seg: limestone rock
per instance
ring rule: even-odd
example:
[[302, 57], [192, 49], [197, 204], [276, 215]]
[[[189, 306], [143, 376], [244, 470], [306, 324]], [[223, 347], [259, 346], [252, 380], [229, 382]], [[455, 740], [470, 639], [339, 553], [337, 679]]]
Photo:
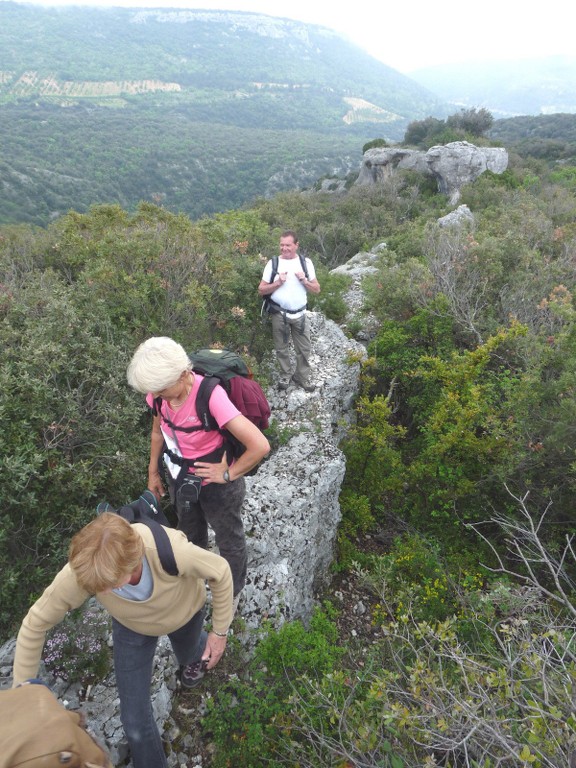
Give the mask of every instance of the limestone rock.
[[390, 177], [398, 170], [413, 170], [427, 174], [428, 170], [424, 155], [422, 151], [400, 148], [373, 148], [365, 152], [356, 185], [367, 185], [379, 183]]
[[458, 141], [443, 145], [434, 146], [426, 152], [401, 148], [374, 148], [367, 151], [364, 155], [356, 185], [365, 185], [381, 183], [399, 170], [412, 170], [436, 178], [439, 192], [448, 196], [451, 204], [455, 204], [459, 200], [461, 187], [471, 183], [487, 170], [497, 174], [503, 173], [508, 164], [508, 154], [504, 148], [494, 148], [478, 147], [466, 141]]
[[490, 148], [478, 147], [468, 142], [460, 141], [450, 143], [444, 146], [440, 145], [430, 148], [426, 154], [426, 162], [431, 173], [437, 181], [439, 192], [447, 195], [451, 204], [455, 204], [459, 200], [461, 187], [471, 183], [488, 169], [494, 173], [500, 174], [507, 168], [508, 156], [506, 150], [502, 148]]
[[364, 308], [364, 296], [363, 281], [366, 276], [379, 272], [377, 264], [381, 254], [387, 247], [385, 243], [380, 243], [369, 252], [361, 252], [357, 254], [344, 264], [332, 269], [331, 274], [339, 274], [350, 278], [351, 282], [344, 295], [344, 299], [348, 309], [342, 328], [349, 331], [354, 329], [354, 337], [364, 345], [375, 336], [378, 326], [378, 320]]
[[474, 216], [467, 205], [460, 205], [459, 207], [437, 220], [438, 225], [443, 228], [449, 227], [450, 228], [466, 226], [471, 226], [474, 222]]
[[350, 352], [356, 353], [358, 360], [365, 355], [363, 347], [347, 338], [336, 324], [317, 313], [310, 313], [313, 342], [312, 362], [315, 372], [316, 391], [311, 394], [293, 386], [287, 392], [269, 391], [273, 428], [282, 433], [285, 441], [260, 468], [255, 476], [247, 478], [247, 496], [244, 508], [244, 517], [249, 546], [248, 582], [240, 604], [247, 631], [244, 644], [249, 644], [263, 617], [270, 618], [277, 627], [287, 618], [307, 620], [311, 615], [317, 590], [329, 577], [329, 566], [333, 559], [337, 528], [340, 518], [338, 497], [345, 470], [345, 461], [339, 444], [353, 415], [353, 402], [358, 386], [359, 362], [349, 363]]

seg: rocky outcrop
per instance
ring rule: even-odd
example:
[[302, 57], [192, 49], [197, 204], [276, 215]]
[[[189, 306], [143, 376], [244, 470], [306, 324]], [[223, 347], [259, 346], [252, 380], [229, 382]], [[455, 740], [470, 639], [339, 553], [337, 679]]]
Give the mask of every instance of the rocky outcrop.
[[356, 185], [368, 185], [380, 183], [389, 178], [398, 170], [413, 170], [421, 173], [428, 174], [428, 169], [424, 153], [420, 151], [400, 148], [374, 148], [368, 150], [364, 153], [360, 171]]
[[436, 180], [439, 192], [448, 196], [450, 204], [456, 204], [460, 198], [461, 188], [471, 183], [487, 170], [497, 174], [503, 173], [508, 164], [508, 155], [505, 149], [478, 147], [466, 141], [458, 141], [443, 145], [434, 146], [425, 152], [400, 148], [374, 148], [367, 151], [364, 155], [360, 172], [356, 184], [363, 185], [379, 183], [399, 170], [412, 170], [432, 177]]
[[293, 386], [285, 393], [272, 388], [268, 395], [272, 410], [272, 427], [282, 443], [253, 477], [247, 478], [247, 499], [243, 510], [249, 545], [249, 577], [241, 603], [241, 613], [247, 627], [246, 644], [264, 615], [279, 624], [286, 618], [308, 619], [313, 608], [315, 591], [328, 579], [328, 568], [333, 558], [337, 527], [340, 517], [338, 496], [345, 469], [344, 458], [339, 446], [353, 413], [353, 401], [357, 391], [360, 359], [364, 356], [364, 349], [356, 342], [349, 340], [338, 326], [317, 313], [311, 313], [312, 336], [314, 340], [313, 362], [317, 390], [310, 394]]
[[437, 220], [437, 224], [442, 228], [471, 227], [474, 223], [474, 216], [467, 205], [460, 205], [459, 207]]
[[491, 148], [479, 147], [464, 141], [450, 143], [444, 146], [435, 146], [429, 149], [426, 155], [426, 161], [430, 171], [438, 183], [438, 191], [448, 196], [450, 204], [454, 204], [460, 199], [460, 191], [463, 186], [471, 183], [487, 170], [500, 175], [507, 169], [508, 157], [506, 150], [502, 148]]
[[375, 336], [378, 326], [378, 319], [365, 308], [365, 294], [363, 284], [364, 278], [379, 272], [378, 263], [381, 253], [387, 249], [386, 243], [380, 243], [368, 252], [361, 252], [357, 254], [344, 264], [331, 270], [331, 274], [343, 275], [350, 279], [350, 283], [344, 295], [344, 299], [347, 307], [347, 312], [341, 327], [360, 342], [365, 345]]
[[[311, 313], [316, 391], [310, 394], [294, 387], [283, 393], [273, 387], [267, 394], [272, 408], [271, 431], [278, 446], [253, 477], [248, 478], [244, 517], [249, 549], [248, 581], [240, 602], [237, 635], [249, 654], [264, 619], [277, 628], [287, 619], [299, 618], [306, 622], [312, 613], [318, 589], [328, 581], [330, 564], [333, 559], [340, 512], [338, 498], [345, 470], [345, 461], [339, 445], [353, 416], [353, 402], [357, 392], [360, 361], [365, 353], [362, 345], [348, 339], [337, 325], [317, 313]], [[82, 696], [78, 686], [52, 680], [43, 669], [42, 673], [61, 700], [73, 708], [81, 707], [95, 736], [106, 743], [115, 766], [125, 764], [127, 750], [119, 718], [117, 697], [113, 676], [92, 688], [88, 697]], [[186, 753], [186, 736], [180, 733], [171, 715], [176, 684], [174, 659], [167, 638], [162, 638], [159, 643], [152, 689], [157, 722], [162, 724], [166, 742], [179, 745], [169, 756], [169, 766], [202, 764]], [[9, 687], [14, 645], [13, 641], [0, 650], [1, 687]], [[271, 355], [269, 364], [272, 380], [275, 373], [275, 361]]]

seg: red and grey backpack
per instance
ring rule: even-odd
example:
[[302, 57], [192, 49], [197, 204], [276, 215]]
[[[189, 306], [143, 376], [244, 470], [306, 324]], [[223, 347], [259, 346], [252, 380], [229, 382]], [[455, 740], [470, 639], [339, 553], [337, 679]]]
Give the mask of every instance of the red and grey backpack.
[[[204, 376], [199, 389], [196, 400], [196, 410], [201, 423], [197, 426], [187, 427], [175, 425], [162, 411], [162, 397], [155, 398], [152, 410], [153, 415], [160, 415], [163, 422], [173, 430], [188, 433], [201, 430], [208, 431], [218, 431], [224, 436], [228, 460], [239, 457], [246, 449], [227, 429], [220, 429], [209, 409], [209, 399], [216, 385], [222, 385], [231, 401], [243, 415], [261, 430], [268, 429], [271, 411], [269, 404], [260, 384], [254, 379], [251, 372], [245, 362], [238, 354], [226, 349], [207, 349], [199, 350], [189, 355], [194, 371]], [[164, 450], [173, 462], [181, 466], [187, 461], [169, 451], [165, 446]], [[219, 459], [211, 457], [196, 457], [206, 460]], [[254, 474], [258, 468], [254, 468], [249, 474]]]

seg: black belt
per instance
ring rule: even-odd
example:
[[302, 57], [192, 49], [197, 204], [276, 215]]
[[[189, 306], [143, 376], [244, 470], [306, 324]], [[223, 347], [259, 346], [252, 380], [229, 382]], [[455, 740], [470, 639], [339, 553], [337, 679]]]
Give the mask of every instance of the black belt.
[[278, 303], [271, 299], [270, 298], [270, 303], [274, 305], [277, 310], [275, 311], [285, 314], [297, 314], [307, 309], [307, 305], [305, 305], [300, 308], [296, 310], [287, 310], [282, 307]]

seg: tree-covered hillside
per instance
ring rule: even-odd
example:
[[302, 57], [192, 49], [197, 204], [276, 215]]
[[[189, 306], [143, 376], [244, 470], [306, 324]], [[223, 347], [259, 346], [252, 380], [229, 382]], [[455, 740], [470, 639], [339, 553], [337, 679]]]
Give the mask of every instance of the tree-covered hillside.
[[194, 217], [228, 209], [283, 189], [311, 187], [319, 177], [358, 170], [362, 144], [378, 135], [398, 140], [411, 119], [447, 112], [435, 96], [325, 28], [253, 14], [214, 12], [40, 7], [0, 1], [0, 129], [2, 133], [0, 223], [30, 222], [43, 225], [70, 209], [86, 211], [90, 204], [116, 202], [133, 211], [140, 200], [158, 201], [171, 210]]
[[564, 164], [568, 161], [573, 161], [576, 156], [576, 114], [554, 114], [543, 116], [524, 116], [495, 121], [489, 131], [488, 136], [525, 156], [530, 156]]
[[443, 109], [440, 100], [408, 78], [373, 58], [329, 29], [256, 14], [200, 11], [78, 7], [54, 8], [24, 5], [2, 1], [0, 5], [0, 69], [3, 73], [1, 93], [4, 99], [9, 98], [22, 74], [28, 72], [66, 82], [138, 81], [147, 80], [178, 84], [181, 92], [224, 91], [231, 95], [250, 97], [263, 90], [276, 90], [280, 94], [292, 87], [298, 90], [331, 90], [341, 97], [348, 96], [371, 102], [397, 120], [420, 116]]

